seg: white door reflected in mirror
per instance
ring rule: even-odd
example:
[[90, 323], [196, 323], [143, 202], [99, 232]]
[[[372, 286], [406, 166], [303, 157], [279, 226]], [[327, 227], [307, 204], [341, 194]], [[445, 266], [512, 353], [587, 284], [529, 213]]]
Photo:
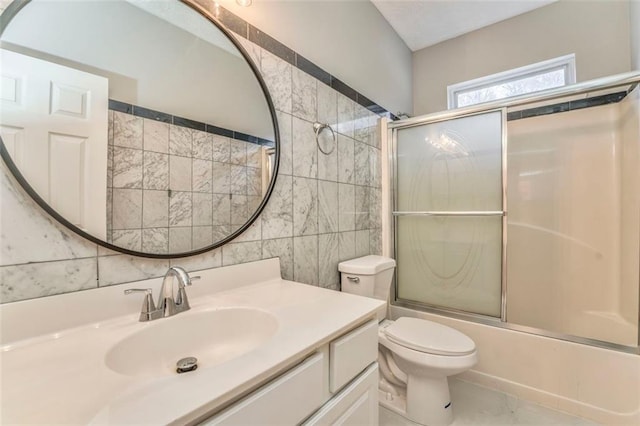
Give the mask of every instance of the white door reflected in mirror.
[[93, 173], [94, 170], [107, 170], [108, 88], [108, 79], [71, 68], [6, 50], [0, 49], [2, 68], [0, 115], [1, 134], [6, 147], [17, 165], [41, 198], [73, 224], [99, 238], [106, 238], [107, 173]]

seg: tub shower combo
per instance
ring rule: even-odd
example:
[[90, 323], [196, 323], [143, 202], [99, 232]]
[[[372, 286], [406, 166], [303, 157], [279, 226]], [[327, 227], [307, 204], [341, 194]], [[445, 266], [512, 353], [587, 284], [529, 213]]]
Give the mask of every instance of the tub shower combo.
[[397, 305], [434, 312], [463, 319], [638, 354], [640, 203], [640, 75], [637, 71], [531, 95], [389, 123], [388, 137], [390, 154], [392, 250], [397, 262], [393, 299]]

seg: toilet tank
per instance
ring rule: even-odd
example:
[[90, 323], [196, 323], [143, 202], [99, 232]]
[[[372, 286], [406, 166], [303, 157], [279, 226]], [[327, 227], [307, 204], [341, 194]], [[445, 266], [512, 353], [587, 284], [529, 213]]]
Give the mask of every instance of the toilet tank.
[[339, 263], [338, 268], [341, 274], [341, 291], [347, 293], [355, 294], [387, 301], [392, 280], [395, 264], [395, 260], [390, 258], [374, 255], [370, 255], [354, 259]]

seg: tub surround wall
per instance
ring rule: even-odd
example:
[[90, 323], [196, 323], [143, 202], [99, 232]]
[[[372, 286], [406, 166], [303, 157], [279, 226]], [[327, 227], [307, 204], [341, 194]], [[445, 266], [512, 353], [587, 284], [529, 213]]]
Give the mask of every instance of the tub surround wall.
[[620, 102], [508, 122], [508, 201], [509, 205], [507, 259], [507, 320], [511, 323], [636, 347], [638, 340], [638, 196], [638, 140], [639, 136], [637, 88]]
[[[264, 258], [280, 257], [284, 278], [335, 289], [339, 282], [337, 267], [339, 261], [367, 254], [379, 254], [381, 249], [380, 216], [381, 183], [380, 174], [381, 152], [377, 123], [379, 116], [363, 106], [367, 99], [338, 80], [330, 80], [331, 86], [271, 52], [267, 43], [262, 48], [243, 37], [238, 37], [262, 74], [275, 104], [282, 144], [279, 175], [272, 196], [260, 217], [245, 233], [229, 244], [198, 256], [165, 260], [139, 258], [110, 251], [84, 240], [51, 219], [27, 196], [2, 163], [1, 195], [2, 199], [0, 281], [2, 303], [162, 276], [170, 265], [180, 265], [191, 271], [247, 262]], [[330, 156], [318, 151], [312, 124], [316, 120], [331, 124], [337, 131], [336, 148]], [[309, 61], [302, 67], [316, 70]], [[227, 22], [239, 22], [228, 15]], [[276, 48], [283, 45], [274, 40]]]
[[[638, 165], [640, 161], [640, 85], [636, 87], [619, 105], [620, 118], [619, 122], [620, 146], [622, 153], [622, 159], [620, 167], [620, 178], [621, 182], [620, 195], [620, 267], [620, 286], [616, 305], [623, 320], [629, 324], [638, 325], [638, 313], [640, 309], [640, 288], [638, 284], [640, 280], [640, 248], [638, 244], [638, 237], [640, 233], [640, 219], [637, 214], [640, 210], [640, 171]], [[638, 343], [638, 333], [636, 333], [636, 343]]]

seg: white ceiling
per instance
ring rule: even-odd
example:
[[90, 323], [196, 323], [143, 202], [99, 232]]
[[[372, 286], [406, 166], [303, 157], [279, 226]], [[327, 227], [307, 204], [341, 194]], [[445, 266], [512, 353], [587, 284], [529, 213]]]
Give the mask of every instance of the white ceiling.
[[413, 52], [421, 49], [518, 15], [549, 4], [559, 0], [371, 0], [381, 13]]

